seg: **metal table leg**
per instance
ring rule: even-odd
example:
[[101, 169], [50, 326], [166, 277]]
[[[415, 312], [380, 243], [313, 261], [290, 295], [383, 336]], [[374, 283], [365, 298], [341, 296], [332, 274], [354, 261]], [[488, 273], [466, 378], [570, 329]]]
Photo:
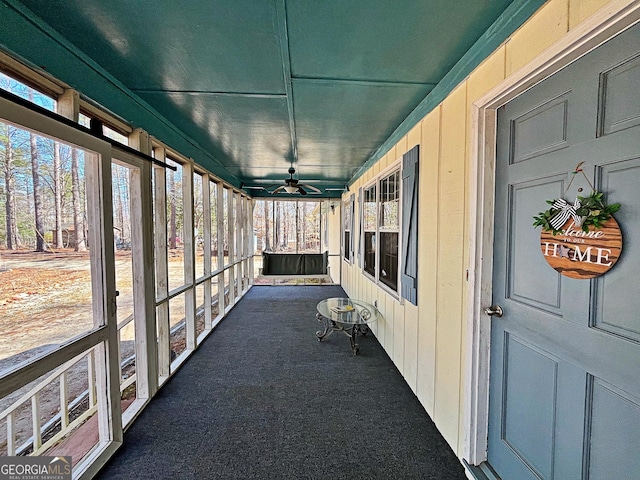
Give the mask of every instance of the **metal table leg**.
[[319, 322], [324, 322], [324, 329], [316, 332], [316, 334], [318, 341], [322, 341], [322, 340], [330, 335], [333, 331], [333, 322], [329, 319], [323, 316], [317, 312], [316, 317]]

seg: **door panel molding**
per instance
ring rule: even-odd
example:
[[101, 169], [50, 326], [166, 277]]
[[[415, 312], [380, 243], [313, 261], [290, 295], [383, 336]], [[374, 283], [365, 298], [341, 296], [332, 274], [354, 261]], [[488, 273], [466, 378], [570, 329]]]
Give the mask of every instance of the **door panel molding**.
[[[561, 288], [560, 275], [541, 262], [536, 264], [524, 266], [527, 255], [538, 254], [539, 248], [539, 238], [528, 236], [519, 242], [515, 241], [512, 232], [522, 229], [530, 230], [531, 224], [530, 218], [535, 214], [538, 207], [534, 202], [534, 198], [557, 198], [562, 195], [565, 187], [565, 176], [554, 176], [510, 185], [509, 194], [507, 220], [507, 263], [505, 267], [506, 283], [505, 297], [518, 302], [554, 315], [561, 315]], [[525, 243], [524, 249], [517, 250], [516, 245]], [[526, 273], [526, 278], [518, 278], [518, 272]], [[537, 278], [537, 282], [527, 285]], [[540, 194], [540, 189], [546, 190]]]
[[619, 0], [612, 2], [571, 31], [533, 60], [475, 102], [472, 106], [472, 128], [469, 188], [470, 238], [469, 279], [467, 293], [467, 337], [465, 347], [469, 353], [467, 357], [464, 398], [466, 398], [464, 423], [465, 437], [462, 454], [465, 461], [472, 465], [478, 465], [487, 460], [487, 449], [489, 406], [489, 371], [491, 320], [483, 312], [483, 307], [491, 304], [492, 294], [493, 260], [496, 132], [497, 109], [512, 99], [628, 28], [640, 21], [640, 1]]
[[[512, 164], [525, 161], [564, 148], [568, 145], [567, 138], [567, 128], [570, 97], [569, 91], [540, 105], [523, 115], [512, 120], [510, 125], [511, 131], [511, 144], [509, 164]], [[525, 149], [521, 150], [522, 143], [526, 143], [525, 139], [531, 137], [538, 138], [542, 135], [546, 142], [533, 145], [525, 145]], [[540, 133], [536, 135], [532, 134], [532, 130], [536, 130]]]
[[[586, 434], [588, 438], [583, 456], [583, 470], [587, 479], [610, 478], [624, 478], [615, 472], [630, 471], [640, 471], [640, 459], [637, 454], [637, 446], [640, 441], [640, 400], [625, 392], [595, 377], [590, 376]], [[620, 435], [628, 441], [621, 443], [615, 441]], [[622, 433], [619, 426], [623, 428]], [[611, 447], [616, 444], [616, 448]]]
[[[637, 271], [640, 267], [640, 259], [628, 253], [637, 241], [632, 235], [625, 237], [625, 225], [634, 225], [640, 223], [640, 216], [635, 206], [640, 205], [640, 192], [637, 188], [636, 180], [640, 175], [640, 157], [611, 162], [597, 167], [597, 177], [600, 191], [610, 192], [609, 203], [619, 202], [625, 207], [615, 215], [622, 225], [624, 246], [618, 266], [626, 265], [625, 271]], [[640, 342], [640, 325], [628, 320], [633, 320], [623, 314], [621, 308], [623, 298], [626, 302], [636, 302], [636, 308], [640, 308], [640, 299], [636, 298], [629, 299], [618, 289], [619, 285], [627, 283], [629, 279], [624, 276], [623, 269], [612, 269], [607, 275], [595, 278], [594, 298], [591, 311], [590, 326], [604, 332], [622, 337], [631, 341]]]
[[640, 104], [636, 99], [635, 103], [615, 101], [628, 93], [627, 98], [634, 98], [640, 86], [640, 54], [636, 56], [602, 73], [600, 77], [600, 90], [598, 110], [598, 136], [603, 136], [636, 126], [640, 124]]
[[[505, 331], [504, 353], [504, 376], [506, 383], [502, 391], [501, 408], [504, 413], [501, 423], [500, 438], [521, 460], [525, 465], [542, 478], [553, 478], [553, 460], [555, 453], [555, 440], [553, 432], [556, 428], [556, 411], [558, 396], [558, 361], [550, 354]], [[524, 411], [525, 406], [520, 397], [541, 394], [546, 398], [547, 402], [540, 402], [536, 412]], [[515, 415], [520, 420], [525, 417], [524, 427], [520, 430], [511, 427], [511, 421]], [[550, 445], [546, 452], [535, 452], [542, 445]], [[535, 363], [538, 368], [532, 368]], [[546, 443], [543, 437], [548, 437]]]

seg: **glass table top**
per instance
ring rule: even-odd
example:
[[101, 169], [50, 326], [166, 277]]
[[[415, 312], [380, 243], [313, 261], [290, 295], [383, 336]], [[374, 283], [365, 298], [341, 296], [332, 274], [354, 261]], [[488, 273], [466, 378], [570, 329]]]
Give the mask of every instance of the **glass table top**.
[[328, 298], [317, 303], [317, 310], [320, 315], [333, 321], [343, 324], [366, 324], [375, 322], [379, 317], [379, 312], [376, 307], [361, 301], [347, 298]]

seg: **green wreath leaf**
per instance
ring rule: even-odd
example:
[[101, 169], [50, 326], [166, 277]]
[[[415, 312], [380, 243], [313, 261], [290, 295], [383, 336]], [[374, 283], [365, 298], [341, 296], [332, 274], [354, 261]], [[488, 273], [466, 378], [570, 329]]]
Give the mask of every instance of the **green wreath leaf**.
[[[616, 203], [609, 205], [605, 205], [602, 192], [593, 191], [590, 195], [585, 197], [581, 196], [577, 197], [581, 205], [576, 211], [577, 215], [583, 218], [581, 229], [588, 233], [590, 225], [600, 229], [605, 222], [611, 218], [612, 214], [617, 212], [621, 207], [621, 203]], [[551, 225], [551, 221], [555, 215], [560, 211], [552, 207], [539, 213], [533, 217], [534, 221], [533, 226], [536, 227], [540, 226], [545, 231], [551, 231], [553, 235], [562, 234], [562, 230], [556, 229]], [[556, 200], [546, 200], [546, 204], [553, 205]]]

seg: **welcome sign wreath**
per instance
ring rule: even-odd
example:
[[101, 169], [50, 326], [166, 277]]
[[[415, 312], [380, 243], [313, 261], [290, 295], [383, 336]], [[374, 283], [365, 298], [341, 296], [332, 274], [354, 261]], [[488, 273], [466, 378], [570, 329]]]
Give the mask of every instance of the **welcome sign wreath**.
[[541, 226], [540, 246], [542, 254], [551, 267], [563, 275], [571, 278], [586, 279], [601, 275], [609, 270], [617, 262], [622, 250], [622, 236], [619, 226], [612, 215], [620, 209], [620, 203], [605, 205], [603, 192], [597, 192], [582, 170], [580, 162], [576, 167], [565, 193], [578, 173], [582, 173], [592, 189], [592, 193], [586, 197], [578, 196], [572, 204], [562, 198], [546, 201], [551, 207], [535, 216], [533, 226]]

